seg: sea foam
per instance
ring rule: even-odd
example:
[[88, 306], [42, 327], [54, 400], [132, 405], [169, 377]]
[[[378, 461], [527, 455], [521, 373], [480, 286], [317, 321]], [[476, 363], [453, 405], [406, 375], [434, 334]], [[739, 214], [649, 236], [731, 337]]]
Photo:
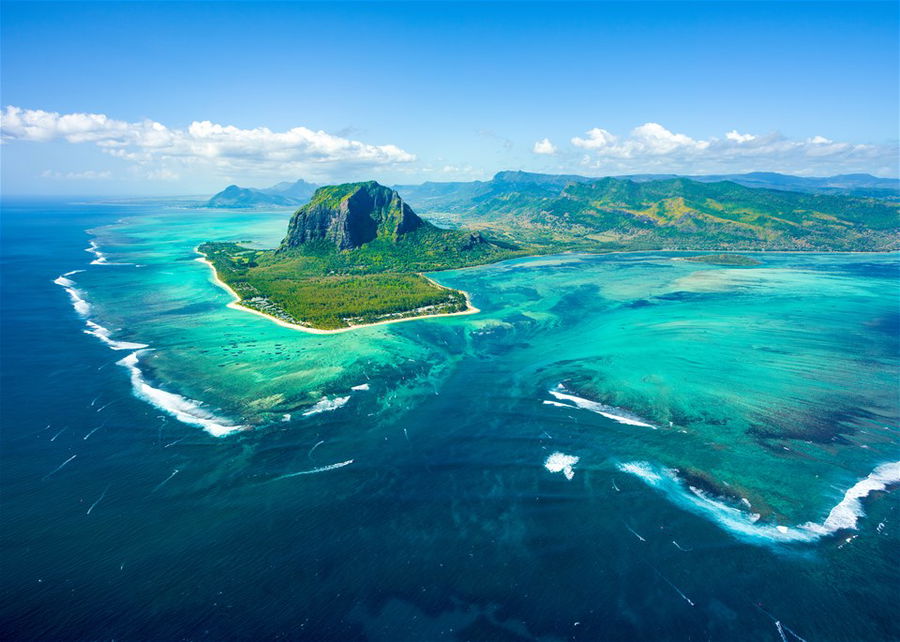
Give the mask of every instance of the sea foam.
[[112, 339], [110, 330], [88, 319], [86, 322], [87, 329], [84, 330], [85, 333], [96, 337], [105, 343], [113, 350], [137, 350], [149, 347], [145, 344], [123, 341]]
[[132, 386], [136, 396], [148, 402], [184, 423], [201, 427], [214, 437], [221, 437], [237, 431], [248, 429], [246, 425], [236, 425], [216, 416], [205, 409], [200, 402], [152, 386], [144, 379], [143, 374], [138, 365], [140, 355], [144, 350], [137, 350], [116, 363], [126, 368], [130, 374]]
[[303, 412], [303, 416], [309, 416], [324, 412], [336, 410], [346, 404], [350, 398], [349, 396], [341, 397], [336, 397], [332, 399], [323, 396], [317, 403], [310, 407], [307, 411]]
[[559, 452], [555, 452], [547, 457], [544, 465], [547, 470], [552, 473], [562, 473], [569, 480], [573, 479], [574, 475], [573, 467], [577, 464], [580, 458], [577, 456], [569, 455]]
[[[555, 389], [547, 391], [558, 400], [568, 401], [573, 403], [575, 407], [588, 410], [594, 412], [619, 423], [635, 426], [645, 427], [656, 429], [654, 425], [649, 423], [644, 419], [626, 410], [579, 397], [563, 392], [565, 389], [560, 385]], [[554, 405], [566, 406], [557, 402]]]
[[808, 522], [798, 526], [789, 526], [758, 523], [760, 516], [727, 504], [698, 489], [685, 485], [673, 470], [643, 462], [629, 462], [616, 465], [619, 470], [635, 475], [647, 484], [663, 493], [670, 501], [683, 508], [713, 521], [739, 539], [753, 543], [789, 543], [812, 542], [841, 530], [856, 530], [858, 519], [864, 515], [861, 500], [872, 492], [886, 490], [891, 486], [900, 483], [900, 462], [891, 462], [880, 465], [867, 477], [854, 485], [846, 491], [842, 500], [833, 508], [822, 523]]
[[63, 287], [71, 299], [73, 307], [80, 316], [86, 317], [90, 314], [91, 308], [90, 304], [83, 298], [81, 291], [76, 288], [76, 284], [72, 280], [66, 277], [76, 272], [73, 271], [57, 278], [52, 282]]

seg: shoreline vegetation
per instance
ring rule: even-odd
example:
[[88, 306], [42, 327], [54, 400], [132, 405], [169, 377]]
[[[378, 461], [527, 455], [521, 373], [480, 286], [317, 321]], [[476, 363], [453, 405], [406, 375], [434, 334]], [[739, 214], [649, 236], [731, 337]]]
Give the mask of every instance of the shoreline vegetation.
[[[228, 284], [221, 280], [215, 266], [198, 247], [194, 251], [200, 255], [195, 261], [205, 264], [212, 270], [212, 282], [230, 294], [234, 300], [228, 303], [226, 307], [254, 314], [287, 328], [313, 334], [336, 334], [375, 326], [433, 318], [469, 315], [479, 313], [481, 310], [473, 305], [468, 292], [461, 290], [453, 290], [462, 293], [465, 297], [467, 308], [461, 311], [454, 312], [434, 313], [380, 320], [369, 323], [351, 324], [346, 327], [331, 329], [322, 329], [290, 322], [253, 308], [241, 304], [243, 300]], [[423, 274], [418, 274], [440, 289], [451, 290]]]
[[194, 249], [213, 270], [215, 281], [235, 298], [230, 306], [263, 316], [283, 326], [313, 333], [330, 333], [402, 321], [477, 313], [468, 293], [441, 285], [424, 274], [496, 263], [508, 259], [569, 253], [601, 254], [664, 251], [698, 254], [672, 258], [696, 263], [751, 268], [763, 263], [740, 252], [757, 252], [893, 250], [900, 242], [897, 233], [897, 206], [875, 200], [752, 189], [726, 182], [703, 183], [682, 179], [638, 182], [603, 179], [589, 183], [566, 182], [547, 193], [544, 183], [512, 182], [496, 193], [468, 194], [462, 201], [471, 205], [455, 229], [445, 229], [419, 217], [397, 192], [374, 181], [318, 187], [307, 204], [295, 211], [277, 249], [255, 249], [236, 242], [205, 242]]

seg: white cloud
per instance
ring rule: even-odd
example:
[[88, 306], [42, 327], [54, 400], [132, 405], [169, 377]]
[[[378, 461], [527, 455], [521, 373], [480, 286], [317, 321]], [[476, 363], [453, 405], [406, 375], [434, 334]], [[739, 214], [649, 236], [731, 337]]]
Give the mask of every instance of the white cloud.
[[533, 149], [533, 153], [537, 154], [546, 155], [552, 155], [557, 152], [557, 148], [553, 144], [547, 137], [541, 140], [534, 143]]
[[738, 143], [744, 143], [752, 141], [756, 139], [756, 136], [749, 134], [741, 134], [736, 130], [732, 130], [725, 135], [728, 140]]
[[262, 172], [275, 170], [284, 175], [314, 166], [326, 165], [357, 168], [389, 166], [413, 162], [416, 157], [394, 145], [374, 145], [303, 127], [277, 132], [264, 127], [245, 129], [203, 121], [194, 121], [185, 129], [170, 128], [155, 121], [128, 122], [113, 119], [103, 114], [64, 114], [7, 106], [0, 115], [0, 136], [4, 143], [15, 141], [45, 142], [63, 140], [72, 143], [92, 143], [108, 154], [144, 166], [152, 177], [168, 179], [176, 177], [178, 168], [204, 166], [231, 172]]
[[59, 180], [103, 180], [111, 178], [111, 171], [101, 171], [89, 170], [78, 172], [62, 172], [48, 169], [41, 172], [41, 177]]
[[573, 145], [586, 149], [598, 149], [610, 146], [614, 144], [617, 138], [607, 130], [599, 128], [595, 128], [587, 131], [587, 138], [572, 137], [571, 141]]
[[898, 147], [896, 142], [882, 145], [844, 143], [817, 136], [803, 140], [789, 139], [777, 133], [758, 135], [731, 130], [721, 138], [695, 139], [685, 134], [674, 133], [657, 123], [646, 123], [635, 128], [625, 137], [619, 137], [602, 128], [589, 129], [584, 138], [571, 138], [572, 145], [583, 150], [580, 166], [609, 173], [719, 173], [761, 170], [801, 174], [830, 174], [852, 172], [870, 172], [878, 174], [896, 174]]

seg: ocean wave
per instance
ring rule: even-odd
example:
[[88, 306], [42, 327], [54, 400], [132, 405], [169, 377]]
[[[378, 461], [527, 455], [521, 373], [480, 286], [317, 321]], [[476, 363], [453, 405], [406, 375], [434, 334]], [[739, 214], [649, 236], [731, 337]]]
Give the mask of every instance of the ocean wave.
[[336, 410], [346, 404], [349, 400], [351, 396], [340, 397], [336, 397], [332, 399], [323, 396], [317, 403], [310, 407], [307, 411], [303, 412], [303, 416], [309, 416], [324, 412]]
[[93, 240], [89, 240], [89, 248], [85, 248], [85, 251], [94, 255], [95, 259], [91, 261], [91, 265], [133, 265], [129, 263], [124, 263], [110, 262], [107, 257], [99, 248], [98, 244]]
[[[558, 400], [569, 401], [575, 404], [575, 407], [588, 410], [594, 412], [619, 423], [635, 426], [646, 427], [651, 428], [655, 430], [657, 427], [638, 416], [624, 409], [610, 406], [563, 392], [564, 389], [561, 384], [555, 389], [547, 391]], [[554, 405], [566, 405], [557, 403]]]
[[577, 464], [580, 458], [577, 456], [569, 455], [559, 452], [555, 452], [546, 458], [544, 466], [550, 473], [563, 473], [565, 477], [569, 480], [573, 479], [574, 475], [573, 467]]
[[236, 425], [213, 414], [203, 408], [201, 402], [151, 386], [144, 378], [142, 372], [138, 366], [141, 350], [137, 350], [119, 361], [117, 365], [123, 366], [129, 371], [134, 392], [136, 396], [173, 416], [183, 423], [201, 427], [214, 437], [221, 437], [237, 431], [248, 429], [247, 425]]
[[90, 304], [83, 298], [81, 291], [77, 289], [75, 282], [66, 277], [78, 271], [72, 271], [56, 278], [53, 283], [59, 285], [64, 288], [70, 298], [75, 311], [82, 317], [86, 317], [90, 314], [91, 308]]
[[112, 350], [138, 350], [149, 347], [145, 344], [143, 344], [112, 339], [110, 330], [88, 319], [86, 322], [87, 327], [84, 331], [85, 333], [96, 337], [108, 345]]
[[739, 539], [752, 543], [795, 543], [812, 542], [842, 530], [855, 530], [864, 512], [861, 500], [874, 491], [882, 491], [900, 483], [900, 462], [891, 462], [880, 465], [868, 476], [848, 489], [841, 500], [821, 523], [807, 522], [798, 526], [789, 526], [759, 523], [760, 515], [727, 504], [701, 490], [685, 484], [673, 470], [641, 461], [618, 464], [618, 469], [636, 476], [650, 486], [657, 489], [676, 505], [711, 520]]

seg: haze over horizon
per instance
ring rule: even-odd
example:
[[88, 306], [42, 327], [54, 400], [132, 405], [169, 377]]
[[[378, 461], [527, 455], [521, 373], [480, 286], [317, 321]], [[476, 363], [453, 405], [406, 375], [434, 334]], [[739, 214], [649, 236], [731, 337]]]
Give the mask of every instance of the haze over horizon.
[[778, 22], [771, 21], [774, 3], [677, 3], [673, 2], [550, 5], [531, 3], [272, 4], [260, 11], [260, 3], [7, 3], [2, 24], [2, 190], [4, 194], [164, 195], [213, 193], [231, 182], [256, 188], [298, 178], [320, 183], [375, 179], [386, 184], [485, 179], [505, 169], [600, 176], [635, 173], [707, 174], [770, 171], [810, 176], [856, 173], [898, 177], [897, 3], [777, 3]]

